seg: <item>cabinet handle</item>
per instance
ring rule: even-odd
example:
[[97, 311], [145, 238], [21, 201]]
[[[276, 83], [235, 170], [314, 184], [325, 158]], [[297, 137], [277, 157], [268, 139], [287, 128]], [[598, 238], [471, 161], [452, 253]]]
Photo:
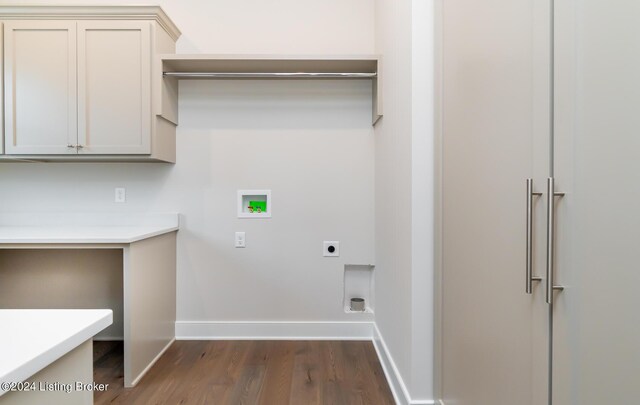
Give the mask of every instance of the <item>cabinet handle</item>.
[[527, 294], [532, 294], [532, 287], [533, 281], [541, 281], [542, 277], [533, 276], [533, 270], [532, 266], [533, 260], [532, 246], [533, 242], [533, 204], [534, 196], [541, 196], [542, 193], [532, 191], [534, 190], [533, 179], [530, 178], [526, 180], [526, 255], [526, 286], [525, 290]]
[[84, 147], [84, 145], [77, 145], [75, 146], [79, 149], [83, 149]]
[[67, 148], [75, 148], [78, 146], [73, 144], [69, 144], [68, 143]]
[[546, 287], [546, 302], [551, 305], [553, 304], [553, 290], [564, 290], [563, 286], [554, 285], [554, 250], [555, 228], [555, 214], [554, 210], [555, 206], [555, 197], [562, 197], [566, 193], [559, 192], [555, 192], [555, 179], [551, 176], [547, 181], [547, 246]]

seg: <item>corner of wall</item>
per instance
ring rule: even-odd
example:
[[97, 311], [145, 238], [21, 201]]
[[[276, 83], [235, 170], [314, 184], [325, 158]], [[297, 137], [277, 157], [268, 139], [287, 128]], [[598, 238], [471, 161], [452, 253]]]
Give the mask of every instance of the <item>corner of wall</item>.
[[[386, 361], [390, 384], [395, 385], [400, 397], [399, 403], [409, 403], [412, 397], [433, 398], [434, 386], [434, 220], [434, 79], [433, 75], [434, 55], [433, 9], [435, 0], [415, 0], [399, 2], [388, 2], [377, 0], [376, 5], [376, 51], [384, 57], [384, 99], [390, 102], [385, 108], [385, 116], [375, 129], [376, 143], [376, 226], [376, 264], [382, 287], [377, 292], [376, 331], [374, 340], [382, 362]], [[433, 400], [415, 401], [411, 403], [434, 403]], [[405, 46], [399, 47], [400, 40]]]
[[397, 405], [434, 405], [438, 402], [432, 399], [413, 399], [410, 394], [407, 388], [402, 375], [397, 367], [392, 355], [389, 350], [381, 333], [376, 324], [373, 325], [373, 343], [385, 375]]

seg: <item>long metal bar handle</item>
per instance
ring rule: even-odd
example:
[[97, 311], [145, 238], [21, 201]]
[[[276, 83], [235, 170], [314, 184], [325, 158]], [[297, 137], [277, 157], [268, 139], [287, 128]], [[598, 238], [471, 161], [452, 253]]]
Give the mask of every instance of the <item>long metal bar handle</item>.
[[533, 202], [534, 196], [541, 196], [542, 193], [533, 192], [533, 179], [526, 179], [527, 192], [526, 199], [526, 286], [525, 290], [527, 294], [532, 294], [533, 285], [533, 281], [542, 281], [541, 277], [533, 276]]
[[551, 305], [553, 304], [553, 290], [563, 290], [564, 286], [558, 286], [554, 285], [554, 257], [555, 235], [555, 197], [564, 195], [564, 193], [555, 192], [555, 179], [551, 176], [547, 181], [547, 256], [546, 279], [546, 302]]

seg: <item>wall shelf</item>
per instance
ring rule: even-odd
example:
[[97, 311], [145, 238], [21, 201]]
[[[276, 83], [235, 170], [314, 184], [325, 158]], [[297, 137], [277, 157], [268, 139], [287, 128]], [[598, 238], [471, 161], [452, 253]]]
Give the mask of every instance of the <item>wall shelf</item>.
[[[374, 125], [383, 114], [382, 103], [381, 58], [375, 55], [310, 56], [260, 55], [227, 55], [205, 54], [169, 54], [160, 56], [165, 87], [170, 94], [177, 93], [177, 80], [228, 79], [318, 80], [352, 79], [372, 81], [372, 124]], [[176, 105], [170, 109], [177, 111], [177, 97], [174, 97]]]

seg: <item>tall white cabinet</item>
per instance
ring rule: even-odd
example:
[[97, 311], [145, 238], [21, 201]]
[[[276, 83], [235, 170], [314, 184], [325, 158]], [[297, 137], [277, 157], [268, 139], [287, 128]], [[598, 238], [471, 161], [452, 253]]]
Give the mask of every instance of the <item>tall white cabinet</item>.
[[640, 239], [640, 215], [636, 208], [640, 195], [640, 115], [637, 108], [640, 103], [640, 3], [626, 0], [560, 0], [545, 2], [526, 0], [444, 0], [442, 4], [442, 45], [441, 234], [441, 337], [440, 392], [444, 405], [635, 405], [640, 397], [640, 308], [638, 250]]
[[0, 21], [3, 25], [4, 69], [4, 153], [0, 158], [21, 158], [41, 160], [108, 160], [175, 161], [175, 130], [177, 118], [167, 103], [168, 96], [161, 93], [167, 87], [162, 78], [159, 54], [174, 54], [179, 31], [159, 7], [46, 7], [0, 7]]

